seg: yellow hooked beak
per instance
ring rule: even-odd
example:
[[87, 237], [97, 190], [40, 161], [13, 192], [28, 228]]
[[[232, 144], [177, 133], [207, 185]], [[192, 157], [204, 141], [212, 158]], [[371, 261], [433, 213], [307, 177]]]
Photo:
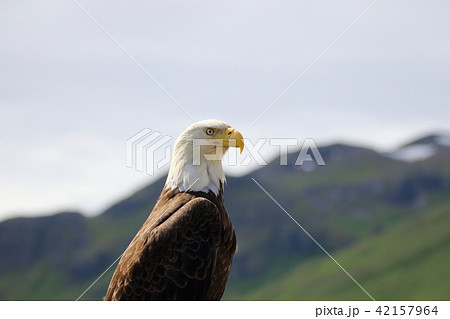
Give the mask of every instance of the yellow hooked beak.
[[238, 147], [240, 148], [240, 152], [241, 154], [244, 148], [244, 143], [242, 134], [237, 130], [233, 128], [228, 128], [225, 133], [225, 135], [223, 138], [223, 145], [233, 147]]

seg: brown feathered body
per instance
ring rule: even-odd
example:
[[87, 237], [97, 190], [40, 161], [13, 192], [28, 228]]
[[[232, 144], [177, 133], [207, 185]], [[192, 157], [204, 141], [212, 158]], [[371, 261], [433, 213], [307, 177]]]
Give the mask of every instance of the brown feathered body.
[[233, 257], [236, 250], [236, 237], [234, 229], [224, 204], [222, 184], [220, 190], [218, 195], [202, 192], [181, 192], [177, 189], [164, 189], [161, 194], [153, 210], [122, 256], [110, 283], [105, 300], [221, 300], [230, 271]]

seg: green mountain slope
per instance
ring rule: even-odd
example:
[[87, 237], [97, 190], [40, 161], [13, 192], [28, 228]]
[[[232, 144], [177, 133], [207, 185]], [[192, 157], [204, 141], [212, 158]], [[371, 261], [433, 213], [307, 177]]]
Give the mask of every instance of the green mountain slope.
[[[450, 295], [450, 199], [418, 215], [413, 216], [391, 227], [382, 234], [374, 236], [348, 248], [334, 253], [334, 258], [377, 300], [448, 300]], [[371, 300], [325, 253], [323, 257], [315, 258], [295, 268], [276, 281], [263, 285], [244, 294], [235, 293], [226, 297], [230, 299], [258, 300]]]

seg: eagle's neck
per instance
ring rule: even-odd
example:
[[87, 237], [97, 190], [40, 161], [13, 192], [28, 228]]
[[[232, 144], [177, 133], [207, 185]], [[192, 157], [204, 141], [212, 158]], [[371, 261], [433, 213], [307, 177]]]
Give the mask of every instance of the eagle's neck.
[[193, 158], [192, 151], [187, 151], [186, 148], [180, 150], [176, 145], [174, 150], [174, 154], [165, 187], [167, 188], [174, 189], [178, 188], [181, 192], [190, 191], [200, 191], [208, 193], [210, 191], [217, 195], [219, 194], [220, 188], [225, 182], [225, 177], [221, 160], [207, 160], [202, 156], [199, 164], [193, 164]]

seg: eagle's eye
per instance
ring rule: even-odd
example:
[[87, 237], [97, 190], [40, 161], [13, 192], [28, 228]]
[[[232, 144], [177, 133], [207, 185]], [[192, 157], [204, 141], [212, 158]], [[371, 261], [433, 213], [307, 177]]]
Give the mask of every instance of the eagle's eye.
[[214, 133], [214, 129], [210, 128], [207, 128], [206, 131], [207, 136], [208, 135], [212, 135]]

